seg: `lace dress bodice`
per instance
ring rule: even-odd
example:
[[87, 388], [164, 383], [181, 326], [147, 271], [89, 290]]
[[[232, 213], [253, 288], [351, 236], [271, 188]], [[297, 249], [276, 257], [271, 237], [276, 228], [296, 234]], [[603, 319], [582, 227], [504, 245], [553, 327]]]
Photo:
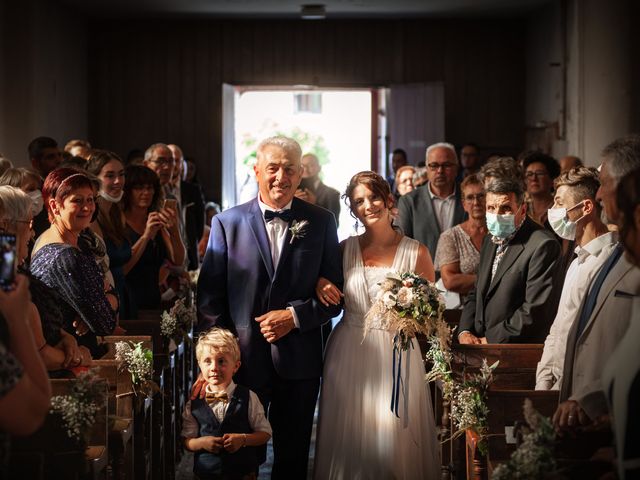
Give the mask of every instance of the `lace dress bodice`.
[[[419, 242], [404, 236], [397, 247], [393, 263], [390, 267], [364, 266], [358, 238], [354, 236], [346, 241], [343, 259], [345, 306], [343, 321], [352, 326], [364, 328], [364, 316], [370, 308], [380, 288], [380, 284], [389, 273], [395, 272], [414, 271], [417, 259], [419, 247]], [[375, 320], [370, 328], [382, 329], [382, 324]]]

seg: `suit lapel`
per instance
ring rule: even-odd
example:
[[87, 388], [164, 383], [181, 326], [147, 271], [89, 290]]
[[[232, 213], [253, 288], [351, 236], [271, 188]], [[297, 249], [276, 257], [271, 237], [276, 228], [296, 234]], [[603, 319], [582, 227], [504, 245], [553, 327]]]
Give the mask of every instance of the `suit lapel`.
[[609, 273], [599, 292], [597, 302], [592, 313], [582, 331], [580, 337], [582, 337], [588, 330], [614, 288], [622, 281], [624, 277], [634, 266], [625, 261], [624, 254], [623, 254], [617, 263]]
[[481, 255], [481, 262], [478, 275], [477, 292], [482, 298], [484, 304], [484, 299], [491, 280], [491, 269], [497, 246], [487, 238], [485, 241], [489, 242], [489, 246], [485, 249], [481, 249], [481, 253], [487, 252], [487, 255]]
[[261, 210], [260, 209], [256, 198], [251, 204], [248, 217], [248, 222], [256, 242], [265, 267], [271, 278], [274, 276], [274, 271], [270, 248], [266, 230]]
[[529, 224], [530, 220], [526, 218], [520, 229], [516, 234], [499, 264], [495, 275], [491, 283], [487, 294], [490, 294], [496, 287], [499, 283], [499, 281], [525, 249], [525, 241], [531, 236], [531, 225]]
[[435, 215], [429, 189], [429, 184], [427, 183], [422, 190], [421, 200], [424, 207], [424, 213], [417, 212], [426, 222], [426, 227], [425, 231], [429, 232], [432, 231], [436, 231], [440, 235], [441, 233], [439, 225]]

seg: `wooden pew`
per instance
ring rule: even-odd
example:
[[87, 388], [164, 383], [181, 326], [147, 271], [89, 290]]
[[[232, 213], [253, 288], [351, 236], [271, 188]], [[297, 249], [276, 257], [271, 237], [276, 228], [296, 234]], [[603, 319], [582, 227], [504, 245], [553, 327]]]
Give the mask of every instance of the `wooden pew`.
[[[86, 448], [80, 451], [76, 442], [68, 437], [66, 432], [54, 416], [48, 415], [43, 426], [31, 436], [13, 440], [11, 455], [9, 465], [9, 478], [55, 479], [60, 478], [81, 480], [82, 479], [107, 479], [108, 456], [107, 447], [107, 420], [108, 416], [107, 383], [103, 382], [105, 397], [96, 415], [96, 420], [91, 430]], [[76, 380], [72, 379], [56, 379], [51, 381], [53, 396], [69, 394]]]
[[[453, 343], [452, 348], [452, 362], [451, 367], [457, 379], [463, 379], [470, 375], [477, 373], [485, 358], [489, 366], [499, 361], [498, 367], [494, 370], [494, 380], [490, 390], [533, 390], [535, 383], [535, 375], [537, 364], [542, 356], [543, 344], [500, 344], [478, 345], [462, 345]], [[446, 441], [454, 431], [453, 423], [449, 417], [449, 403], [442, 398], [441, 388], [435, 388], [433, 400], [435, 420], [442, 440], [441, 453], [443, 476], [453, 475], [459, 476], [466, 471], [466, 449], [464, 436], [460, 437], [453, 441]]]
[[487, 403], [489, 414], [488, 418], [489, 428], [487, 441], [488, 447], [488, 456], [481, 455], [477, 447], [480, 439], [474, 432], [466, 431], [466, 470], [468, 479], [477, 480], [490, 480], [493, 471], [497, 465], [509, 459], [516, 447], [515, 442], [508, 444], [507, 435], [507, 428], [513, 436], [513, 429], [517, 423], [524, 424], [523, 404], [526, 398], [531, 400], [535, 409], [544, 416], [551, 417], [557, 408], [559, 391], [508, 390], [491, 389], [488, 396]]
[[125, 462], [124, 466], [126, 471], [124, 473], [126, 478], [149, 479], [151, 470], [152, 417], [152, 400], [151, 396], [145, 396], [136, 401], [136, 397], [133, 393], [133, 387], [131, 376], [128, 372], [118, 372], [118, 362], [114, 359], [100, 359], [93, 362], [99, 369], [100, 376], [108, 380], [110, 392], [109, 399], [112, 410], [118, 418], [131, 421], [131, 438], [124, 447], [125, 453], [125, 459], [131, 458], [133, 462]]

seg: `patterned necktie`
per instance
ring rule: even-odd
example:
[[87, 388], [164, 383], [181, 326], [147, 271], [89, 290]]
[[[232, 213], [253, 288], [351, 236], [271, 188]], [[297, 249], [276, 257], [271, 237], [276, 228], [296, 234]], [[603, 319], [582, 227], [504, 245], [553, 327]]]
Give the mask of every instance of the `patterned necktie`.
[[207, 392], [206, 395], [206, 400], [209, 405], [219, 402], [228, 403], [229, 399], [228, 400], [228, 395], [226, 391], [222, 391], [224, 392]]
[[264, 215], [265, 221], [268, 222], [272, 221], [275, 218], [279, 218], [288, 223], [293, 219], [293, 215], [290, 208], [286, 210], [280, 211], [265, 210]]

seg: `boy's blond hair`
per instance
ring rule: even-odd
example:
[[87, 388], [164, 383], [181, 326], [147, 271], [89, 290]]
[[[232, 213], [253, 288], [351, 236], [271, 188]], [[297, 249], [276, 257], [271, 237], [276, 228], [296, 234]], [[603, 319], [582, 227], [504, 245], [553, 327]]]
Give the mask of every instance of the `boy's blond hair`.
[[224, 354], [229, 354], [235, 362], [240, 361], [240, 350], [237, 338], [228, 330], [217, 327], [213, 327], [199, 336], [195, 351], [198, 362], [206, 349], [210, 349], [215, 352], [220, 352]]

